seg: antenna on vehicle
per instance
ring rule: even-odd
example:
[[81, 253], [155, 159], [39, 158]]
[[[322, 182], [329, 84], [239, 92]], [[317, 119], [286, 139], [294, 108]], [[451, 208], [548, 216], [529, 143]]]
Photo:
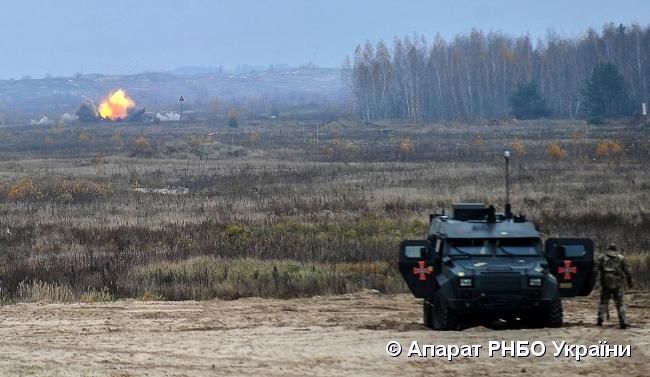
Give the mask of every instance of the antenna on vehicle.
[[494, 206], [492, 205], [490, 205], [487, 210], [487, 217], [486, 222], [489, 223], [495, 223], [497, 222], [496, 217], [496, 211]]
[[506, 219], [512, 219], [512, 210], [510, 200], [510, 195], [509, 172], [509, 163], [511, 155], [510, 151], [506, 150], [504, 151], [505, 165], [505, 172], [506, 192], [505, 215]]

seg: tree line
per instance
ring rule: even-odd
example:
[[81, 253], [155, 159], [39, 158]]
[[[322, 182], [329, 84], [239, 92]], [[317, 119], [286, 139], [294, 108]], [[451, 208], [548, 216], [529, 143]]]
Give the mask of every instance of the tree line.
[[[343, 67], [344, 80], [352, 89], [357, 114], [365, 120], [393, 118], [413, 121], [430, 120], [442, 121], [449, 120], [501, 118], [515, 116], [518, 104], [534, 107], [530, 117], [547, 116], [562, 118], [571, 118], [589, 116], [620, 116], [638, 113], [642, 102], [648, 102], [650, 95], [650, 26], [608, 24], [599, 32], [591, 29], [576, 38], [563, 38], [552, 33], [534, 43], [528, 35], [511, 37], [501, 33], [473, 30], [468, 34], [459, 35], [448, 41], [437, 34], [430, 43], [423, 37], [395, 38], [390, 48], [384, 41], [356, 46], [352, 60], [348, 58]], [[610, 96], [617, 96], [612, 102]]]

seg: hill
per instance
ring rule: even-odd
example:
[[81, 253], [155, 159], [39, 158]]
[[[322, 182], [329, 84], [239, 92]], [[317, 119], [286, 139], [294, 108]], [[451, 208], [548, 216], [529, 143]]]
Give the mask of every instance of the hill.
[[310, 102], [327, 103], [338, 101], [343, 92], [339, 69], [308, 67], [273, 69], [236, 74], [213, 72], [203, 72], [187, 74], [165, 73], [146, 73], [130, 75], [78, 75], [74, 77], [63, 77], [36, 79], [0, 80], [0, 121], [33, 119], [45, 115], [53, 119], [66, 112], [74, 112], [82, 101], [89, 100], [97, 103], [109, 92], [117, 88], [124, 88], [136, 101], [137, 105], [154, 111], [175, 109], [179, 96], [184, 96], [186, 109], [199, 108], [205, 105], [215, 96], [219, 96], [224, 106], [237, 106], [253, 99], [267, 99], [267, 102], [278, 101], [285, 103], [305, 104]]

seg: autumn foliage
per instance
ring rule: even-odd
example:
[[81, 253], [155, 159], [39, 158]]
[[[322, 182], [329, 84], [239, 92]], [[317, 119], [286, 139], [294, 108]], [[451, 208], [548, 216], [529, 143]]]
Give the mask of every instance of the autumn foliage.
[[135, 141], [135, 148], [133, 152], [134, 156], [145, 157], [150, 157], [153, 153], [153, 149], [151, 144], [147, 138], [143, 136], [138, 136]]
[[102, 184], [92, 181], [84, 179], [72, 179], [53, 182], [44, 182], [36, 183], [29, 177], [24, 177], [7, 184], [0, 183], [0, 199], [5, 199], [14, 202], [40, 200], [57, 200], [61, 199], [73, 201], [81, 199], [88, 199], [104, 197], [109, 197], [112, 193], [111, 185]]
[[415, 151], [415, 147], [413, 143], [410, 139], [406, 138], [401, 138], [400, 141], [399, 145], [399, 149], [401, 154], [409, 154]]
[[9, 186], [9, 189], [6, 195], [9, 200], [14, 201], [20, 201], [33, 198], [37, 196], [37, 193], [34, 187], [33, 181], [29, 178], [22, 178], [17, 182]]
[[566, 149], [563, 148], [559, 142], [553, 142], [548, 144], [547, 149], [547, 155], [553, 159], [559, 160], [564, 159], [566, 158], [568, 153], [567, 153]]
[[613, 156], [621, 154], [625, 148], [623, 142], [616, 140], [606, 139], [599, 142], [596, 146], [596, 155], [599, 157]]
[[513, 151], [518, 155], [523, 155], [527, 152], [525, 152], [525, 147], [524, 143], [521, 139], [515, 138], [511, 143]]

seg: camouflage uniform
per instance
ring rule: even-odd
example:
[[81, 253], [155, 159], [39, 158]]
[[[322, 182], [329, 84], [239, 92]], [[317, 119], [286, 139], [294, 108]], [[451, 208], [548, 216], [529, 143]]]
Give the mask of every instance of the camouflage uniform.
[[613, 298], [618, 313], [619, 323], [621, 328], [628, 327], [624, 302], [624, 293], [625, 283], [632, 288], [632, 280], [630, 270], [623, 256], [617, 252], [615, 245], [610, 245], [605, 253], [598, 256], [596, 266], [596, 276], [600, 276], [600, 284], [601, 288], [600, 303], [598, 313], [598, 325], [600, 326], [608, 313], [609, 298]]

